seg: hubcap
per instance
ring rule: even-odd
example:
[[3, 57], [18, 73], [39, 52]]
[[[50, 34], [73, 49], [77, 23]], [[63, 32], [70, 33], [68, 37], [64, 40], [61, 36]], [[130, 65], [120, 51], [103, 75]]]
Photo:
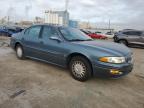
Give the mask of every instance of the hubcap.
[[72, 66], [72, 70], [73, 74], [77, 76], [78, 77], [83, 77], [84, 76], [86, 71], [86, 67], [83, 62], [79, 61], [75, 61]]
[[17, 55], [18, 57], [22, 57], [22, 52], [23, 54], [21, 47], [18, 47], [17, 50]]

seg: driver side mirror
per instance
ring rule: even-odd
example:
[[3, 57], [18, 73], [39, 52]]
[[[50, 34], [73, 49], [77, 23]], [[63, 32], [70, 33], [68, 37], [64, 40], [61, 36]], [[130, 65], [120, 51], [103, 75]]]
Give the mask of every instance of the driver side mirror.
[[54, 40], [58, 42], [61, 42], [61, 39], [59, 37], [55, 36], [52, 36], [48, 39]]

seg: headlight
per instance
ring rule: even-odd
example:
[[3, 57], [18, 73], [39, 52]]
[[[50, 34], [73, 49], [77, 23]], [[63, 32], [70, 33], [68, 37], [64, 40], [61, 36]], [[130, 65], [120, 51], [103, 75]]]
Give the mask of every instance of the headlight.
[[126, 61], [125, 57], [103, 57], [99, 59], [101, 62], [114, 63], [118, 64], [126, 62]]

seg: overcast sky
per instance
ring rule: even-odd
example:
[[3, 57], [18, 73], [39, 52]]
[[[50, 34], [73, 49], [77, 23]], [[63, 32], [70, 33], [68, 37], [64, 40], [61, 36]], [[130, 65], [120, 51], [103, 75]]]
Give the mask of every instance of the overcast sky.
[[[109, 19], [111, 20], [112, 26], [118, 26], [122, 27], [144, 29], [144, 0], [69, 0], [68, 10], [69, 10], [71, 19], [75, 19], [81, 21], [87, 21], [95, 23], [100, 26], [102, 24], [108, 24]], [[64, 10], [65, 8], [65, 0], [4, 0], [0, 0], [0, 18], [1, 18], [8, 15], [15, 19], [16, 20], [23, 20], [28, 18], [31, 19], [35, 17], [36, 16], [44, 17], [44, 11], [50, 9], [60, 10]]]

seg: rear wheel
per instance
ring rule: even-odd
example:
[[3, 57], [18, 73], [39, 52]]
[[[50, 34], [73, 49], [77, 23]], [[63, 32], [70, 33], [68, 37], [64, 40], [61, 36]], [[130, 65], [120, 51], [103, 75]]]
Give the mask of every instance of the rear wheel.
[[125, 40], [119, 40], [118, 42], [121, 44], [128, 46], [128, 42]]
[[22, 59], [26, 58], [24, 56], [24, 51], [22, 46], [21, 45], [17, 45], [16, 48], [16, 52], [17, 58], [22, 60]]
[[69, 65], [72, 77], [75, 79], [79, 81], [85, 81], [89, 79], [91, 75], [92, 71], [91, 65], [90, 64], [88, 60], [83, 57], [79, 56], [75, 56], [77, 57], [73, 57], [72, 60], [71, 60]]

